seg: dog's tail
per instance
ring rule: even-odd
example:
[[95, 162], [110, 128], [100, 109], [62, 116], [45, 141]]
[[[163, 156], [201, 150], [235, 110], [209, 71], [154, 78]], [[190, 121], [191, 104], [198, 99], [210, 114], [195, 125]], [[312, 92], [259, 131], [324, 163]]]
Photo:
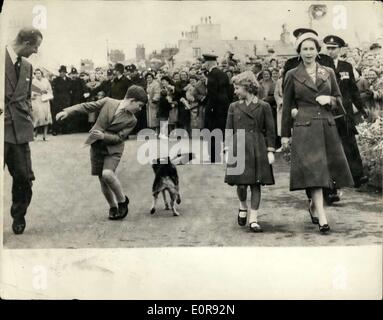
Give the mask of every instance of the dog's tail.
[[192, 160], [195, 159], [195, 154], [190, 152], [188, 153], [179, 153], [174, 157], [171, 159], [170, 160], [172, 164], [177, 165], [182, 165], [186, 164]]

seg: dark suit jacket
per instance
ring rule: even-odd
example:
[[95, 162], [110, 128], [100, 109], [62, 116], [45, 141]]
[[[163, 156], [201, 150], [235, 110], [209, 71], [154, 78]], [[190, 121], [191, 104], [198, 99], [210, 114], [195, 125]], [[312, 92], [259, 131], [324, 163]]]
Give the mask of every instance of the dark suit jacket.
[[106, 97], [110, 97], [111, 95], [111, 90], [112, 80], [103, 80], [100, 85], [96, 87], [91, 90], [91, 96], [93, 96], [97, 95], [98, 92], [102, 91], [104, 92]]
[[80, 78], [74, 78], [76, 79], [71, 79], [71, 105], [73, 105], [81, 103], [85, 101], [84, 94], [85, 93], [90, 91], [86, 84], [84, 80]]
[[230, 103], [230, 94], [231, 90], [228, 76], [221, 70], [217, 68], [213, 68], [207, 75], [207, 103], [205, 119], [206, 121], [206, 127], [211, 130], [217, 128], [224, 130], [226, 124], [227, 114]]
[[125, 96], [128, 89], [132, 84], [132, 82], [124, 76], [123, 75], [120, 79], [116, 78], [113, 81], [111, 85], [111, 93], [110, 97], [114, 99], [122, 100]]
[[[121, 101], [113, 99], [107, 97], [97, 101], [84, 103], [72, 106], [65, 109], [69, 116], [79, 113], [87, 113], [99, 111], [99, 115], [94, 125], [91, 130], [98, 130], [104, 132], [104, 140], [102, 140], [110, 154], [122, 154], [124, 147], [124, 141], [128, 139], [128, 136], [135, 126], [137, 122], [136, 116], [128, 112], [122, 112], [116, 118], [115, 113]], [[85, 143], [87, 144], [91, 144], [97, 141], [89, 136]]]
[[32, 75], [32, 65], [24, 58], [22, 58], [20, 69], [19, 79], [17, 79], [15, 67], [7, 50], [6, 52], [5, 63], [5, 108], [4, 131], [4, 141], [10, 143], [17, 144], [21, 144], [33, 141], [34, 137], [34, 128], [32, 120], [31, 91]]
[[66, 80], [60, 77], [56, 77], [52, 82], [52, 88], [54, 97], [52, 110], [53, 112], [53, 116], [57, 113], [61, 111], [65, 108], [71, 105], [72, 80], [66, 76]]

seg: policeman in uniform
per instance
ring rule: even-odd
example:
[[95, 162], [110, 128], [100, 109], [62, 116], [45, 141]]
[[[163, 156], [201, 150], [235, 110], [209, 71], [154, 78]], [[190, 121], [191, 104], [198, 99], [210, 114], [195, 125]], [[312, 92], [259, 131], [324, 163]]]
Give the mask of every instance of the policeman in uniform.
[[367, 112], [366, 112], [356, 84], [352, 65], [347, 62], [339, 60], [340, 49], [346, 45], [343, 39], [334, 35], [328, 35], [323, 40], [328, 52], [334, 63], [334, 69], [342, 96], [342, 100], [346, 115], [336, 120], [337, 127], [348, 162], [355, 183], [355, 187], [359, 187], [368, 181], [368, 179], [363, 173], [363, 166], [355, 136], [358, 133], [355, 127], [353, 105], [355, 106], [362, 116], [367, 117]]
[[[137, 68], [134, 64], [130, 64], [130, 65], [125, 66], [126, 75], [128, 79], [132, 82], [133, 85], [136, 85], [141, 87], [145, 89], [146, 85], [145, 79], [141, 76], [137, 69]], [[143, 108], [139, 111], [135, 114], [135, 115], [137, 119], [137, 123], [135, 127], [131, 132], [130, 134], [132, 135], [136, 135], [140, 130], [147, 128], [147, 117], [146, 108]]]
[[[228, 109], [230, 104], [230, 84], [228, 76], [221, 70], [217, 66], [217, 56], [213, 54], [203, 54], [204, 62], [203, 67], [207, 72], [207, 105], [205, 111], [205, 127], [211, 131], [215, 129], [220, 129], [222, 133], [222, 140], [213, 142], [212, 139], [207, 140], [209, 144], [208, 149], [211, 163], [221, 162], [221, 153], [225, 130]], [[219, 150], [216, 149], [216, 143]]]

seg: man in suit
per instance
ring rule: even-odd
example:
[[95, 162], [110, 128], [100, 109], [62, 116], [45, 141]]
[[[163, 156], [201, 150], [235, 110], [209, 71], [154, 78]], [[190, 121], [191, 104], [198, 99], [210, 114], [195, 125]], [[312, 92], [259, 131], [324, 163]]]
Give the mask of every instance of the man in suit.
[[124, 72], [124, 68], [123, 64], [119, 63], [117, 63], [114, 69], [115, 77], [111, 85], [111, 98], [120, 100], [124, 98], [126, 93], [128, 89], [132, 84], [130, 80], [125, 77]]
[[26, 226], [25, 216], [32, 197], [32, 182], [35, 178], [32, 168], [30, 149], [29, 142], [33, 141], [34, 133], [34, 128], [32, 120], [31, 92], [32, 74], [32, 65], [25, 59], [38, 52], [38, 49], [41, 44], [43, 37], [40, 31], [34, 28], [25, 28], [20, 30], [15, 40], [6, 48], [5, 69], [5, 97], [4, 142], [4, 164], [6, 164], [13, 180], [12, 189], [12, 198], [11, 215], [13, 219], [12, 227], [14, 234], [22, 234]]
[[355, 187], [359, 187], [368, 181], [368, 179], [363, 172], [363, 165], [357, 143], [355, 137], [358, 133], [355, 127], [353, 104], [355, 106], [362, 116], [367, 117], [367, 113], [364, 108], [364, 105], [359, 92], [355, 79], [352, 65], [348, 62], [339, 60], [340, 49], [345, 46], [345, 41], [340, 37], [333, 35], [328, 35], [323, 40], [328, 52], [334, 63], [334, 69], [342, 96], [342, 101], [346, 114], [345, 118], [338, 118], [336, 122], [339, 134], [341, 138], [344, 151], [346, 155], [353, 177], [355, 183]]
[[[203, 67], [208, 71], [207, 76], [207, 104], [205, 114], [205, 127], [211, 131], [215, 129], [220, 129], [222, 133], [222, 140], [221, 138], [213, 143], [212, 139], [208, 139], [208, 149], [211, 163], [221, 162], [221, 153], [226, 123], [227, 114], [230, 101], [230, 84], [228, 76], [221, 70], [217, 66], [217, 56], [212, 54], [204, 54], [203, 57], [205, 61]], [[216, 151], [216, 145], [218, 148]]]
[[102, 191], [110, 207], [109, 212], [109, 219], [113, 220], [117, 220], [125, 218], [128, 212], [128, 207], [129, 199], [124, 193], [120, 182], [115, 172], [122, 156], [124, 148], [124, 142], [137, 123], [137, 119], [134, 115], [147, 103], [147, 95], [144, 89], [138, 86], [133, 85], [127, 91], [123, 100], [118, 100], [110, 98], [104, 98], [100, 100], [92, 102], [87, 102], [69, 107], [56, 115], [57, 122], [71, 116], [99, 111], [99, 115], [85, 143], [91, 146], [90, 152], [91, 158], [91, 174], [98, 176], [101, 186]]
[[52, 81], [52, 88], [54, 97], [52, 107], [52, 118], [53, 122], [52, 127], [52, 134], [55, 135], [65, 133], [68, 131], [68, 123], [65, 127], [63, 123], [58, 123], [55, 119], [56, 114], [60, 112], [65, 108], [71, 105], [71, 92], [72, 88], [71, 79], [67, 75], [67, 70], [66, 66], [62, 65], [58, 70], [59, 76]]

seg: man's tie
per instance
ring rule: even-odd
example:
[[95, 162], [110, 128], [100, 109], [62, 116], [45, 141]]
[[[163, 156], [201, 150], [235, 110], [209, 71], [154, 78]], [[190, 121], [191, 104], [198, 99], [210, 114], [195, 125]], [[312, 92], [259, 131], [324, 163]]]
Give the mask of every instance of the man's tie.
[[18, 79], [19, 79], [20, 71], [21, 63], [22, 59], [19, 55], [17, 58], [17, 60], [15, 64], [15, 70], [17, 78]]

